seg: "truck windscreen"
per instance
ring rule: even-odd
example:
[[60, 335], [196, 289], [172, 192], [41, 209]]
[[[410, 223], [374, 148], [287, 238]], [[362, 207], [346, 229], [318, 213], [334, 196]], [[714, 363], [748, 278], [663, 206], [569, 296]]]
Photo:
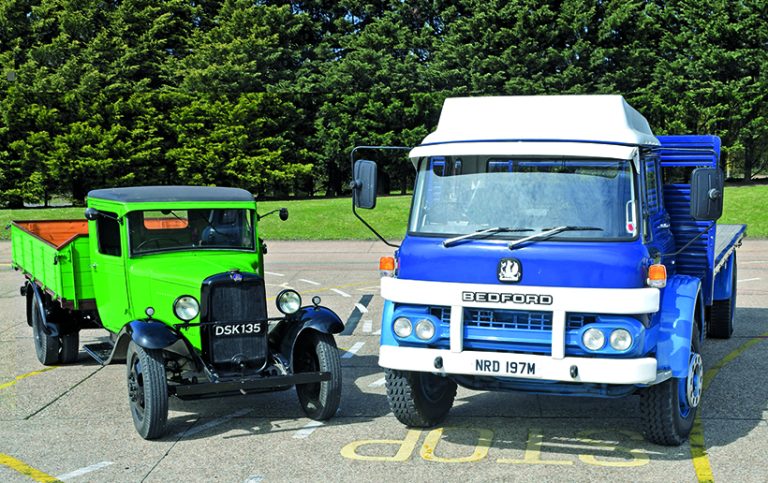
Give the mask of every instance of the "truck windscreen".
[[509, 230], [490, 233], [488, 237], [513, 239], [561, 226], [587, 226], [595, 229], [579, 231], [570, 230], [555, 234], [550, 239], [632, 239], [637, 232], [631, 162], [622, 160], [576, 159], [529, 159], [494, 156], [427, 157], [420, 161], [409, 228], [411, 234], [455, 236], [495, 227], [503, 227]]
[[229, 249], [254, 250], [253, 217], [252, 210], [240, 209], [175, 209], [156, 211], [137, 211], [128, 213], [129, 239], [132, 254], [197, 249]]

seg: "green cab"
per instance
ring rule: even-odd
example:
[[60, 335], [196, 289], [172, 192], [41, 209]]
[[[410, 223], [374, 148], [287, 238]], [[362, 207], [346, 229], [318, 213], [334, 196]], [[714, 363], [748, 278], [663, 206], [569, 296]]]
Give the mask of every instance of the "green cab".
[[[14, 222], [12, 229], [13, 266], [23, 272], [27, 280], [21, 292], [27, 297], [27, 319], [34, 332], [36, 354], [43, 364], [71, 363], [78, 358], [80, 329], [105, 328], [110, 338], [82, 347], [101, 364], [125, 362], [129, 401], [136, 430], [148, 440], [165, 434], [169, 396], [187, 399], [280, 390], [296, 386], [301, 407], [310, 418], [324, 420], [334, 415], [339, 405], [341, 389], [340, 362], [333, 335], [343, 330], [343, 323], [333, 311], [321, 305], [317, 296], [311, 305], [302, 305], [299, 293], [285, 289], [275, 298], [281, 317], [268, 317], [263, 264], [264, 245], [258, 235], [256, 204], [251, 193], [242, 189], [213, 187], [169, 186], [102, 189], [88, 193], [86, 221], [56, 221]], [[287, 210], [280, 210], [280, 219], [287, 219]]]

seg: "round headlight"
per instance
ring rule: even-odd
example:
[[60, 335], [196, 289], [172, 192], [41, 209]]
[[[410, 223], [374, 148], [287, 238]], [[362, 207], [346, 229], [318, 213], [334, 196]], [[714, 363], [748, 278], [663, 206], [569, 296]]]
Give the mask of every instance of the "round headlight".
[[403, 317], [399, 317], [394, 321], [393, 328], [395, 333], [398, 337], [405, 338], [411, 335], [412, 331], [412, 326], [411, 321], [407, 318]]
[[591, 350], [595, 351], [600, 349], [604, 346], [605, 342], [605, 338], [603, 333], [601, 330], [594, 328], [590, 328], [583, 333], [582, 339], [584, 346]]
[[180, 319], [186, 321], [190, 321], [199, 314], [199, 303], [194, 297], [186, 295], [178, 298], [175, 300], [173, 307], [175, 315]]
[[631, 346], [633, 341], [632, 336], [627, 330], [623, 329], [616, 329], [611, 333], [610, 338], [610, 344], [612, 348], [618, 351], [622, 351], [626, 350]]
[[290, 315], [295, 313], [301, 308], [301, 297], [295, 290], [284, 290], [277, 295], [276, 302], [277, 307], [284, 315]]
[[435, 328], [433, 324], [430, 320], [426, 319], [422, 319], [417, 322], [415, 329], [415, 333], [417, 337], [423, 340], [429, 340], [434, 336], [435, 332]]

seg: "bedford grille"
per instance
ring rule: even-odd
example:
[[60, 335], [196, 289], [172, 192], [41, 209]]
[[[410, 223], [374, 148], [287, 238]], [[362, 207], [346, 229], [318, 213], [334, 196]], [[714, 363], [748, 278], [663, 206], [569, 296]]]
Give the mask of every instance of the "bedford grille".
[[202, 331], [204, 355], [219, 371], [240, 373], [242, 368], [252, 371], [262, 369], [265, 364], [268, 351], [267, 344], [267, 314], [264, 281], [256, 275], [242, 274], [241, 281], [236, 281], [227, 273], [210, 277], [203, 285], [203, 298], [202, 317], [203, 322], [215, 322], [217, 325], [204, 325]]

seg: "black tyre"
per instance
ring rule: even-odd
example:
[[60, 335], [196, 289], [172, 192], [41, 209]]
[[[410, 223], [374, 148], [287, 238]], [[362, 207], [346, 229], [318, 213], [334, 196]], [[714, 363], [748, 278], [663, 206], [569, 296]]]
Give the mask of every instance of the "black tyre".
[[732, 253], [732, 289], [730, 298], [722, 300], [714, 300], [711, 309], [709, 322], [707, 328], [707, 336], [711, 338], [726, 339], [730, 338], [733, 332], [733, 321], [736, 304], [737, 269], [736, 260], [736, 253]]
[[77, 361], [79, 357], [79, 332], [68, 334], [60, 337], [60, 362], [64, 364], [72, 363]]
[[153, 439], [164, 435], [168, 414], [168, 391], [164, 361], [162, 351], [145, 349], [130, 341], [126, 356], [127, 366], [127, 378], [129, 402], [131, 412], [135, 427], [140, 436], [145, 439]]
[[43, 317], [40, 311], [40, 305], [36, 294], [32, 299], [31, 311], [32, 325], [36, 354], [39, 361], [44, 365], [56, 365], [59, 361], [60, 342], [59, 337], [54, 337], [47, 334], [44, 327], [43, 321]]
[[453, 380], [427, 373], [386, 369], [385, 376], [388, 402], [393, 413], [400, 422], [412, 427], [431, 427], [443, 421], [452, 407], [457, 391], [457, 385]]
[[310, 418], [316, 420], [326, 420], [332, 417], [337, 411], [340, 403], [342, 375], [341, 370], [341, 364], [334, 338], [329, 334], [312, 331], [301, 338], [298, 345], [295, 360], [295, 373], [308, 372], [330, 372], [331, 380], [316, 383], [297, 385], [296, 389], [302, 410]]
[[687, 378], [671, 378], [661, 383], [650, 387], [641, 393], [641, 416], [643, 420], [643, 432], [646, 439], [653, 443], [666, 446], [678, 446], [686, 441], [693, 427], [695, 417], [702, 397], [704, 371], [700, 348], [699, 333], [698, 328], [694, 326]]

